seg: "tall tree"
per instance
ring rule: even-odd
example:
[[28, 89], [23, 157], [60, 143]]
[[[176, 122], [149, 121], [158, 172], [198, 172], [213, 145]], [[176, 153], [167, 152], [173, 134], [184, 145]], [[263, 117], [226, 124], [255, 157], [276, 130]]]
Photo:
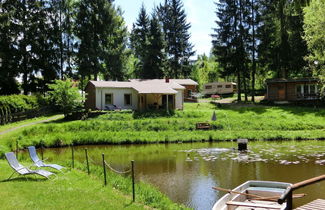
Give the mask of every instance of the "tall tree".
[[100, 73], [104, 74], [106, 79], [120, 79], [123, 77], [122, 72], [123, 65], [121, 63], [123, 59], [117, 56], [123, 53], [126, 45], [126, 29], [124, 25], [124, 22], [119, 12], [116, 11], [113, 5], [110, 1], [102, 0], [86, 0], [84, 1], [77, 2], [76, 7], [76, 16], [74, 32], [78, 39], [78, 43], [76, 61], [79, 73], [83, 77], [88, 76], [89, 80], [91, 78], [97, 79], [97, 77]]
[[136, 71], [135, 73], [137, 77], [142, 78], [150, 78], [151, 75], [147, 75], [150, 74], [150, 69], [148, 69], [149, 65], [146, 65], [146, 60], [148, 56], [149, 36], [150, 24], [150, 20], [145, 8], [143, 4], [142, 3], [138, 17], [136, 21], [133, 25], [133, 26], [130, 39], [131, 43], [131, 46], [138, 61], [136, 65]]
[[[248, 30], [246, 22], [247, 22], [247, 2], [243, 0], [220, 0], [217, 4], [217, 28], [214, 29], [215, 33], [212, 35], [213, 39], [213, 53], [216, 57], [220, 65], [223, 70], [223, 76], [236, 75], [237, 79], [237, 87], [238, 96], [237, 100], [241, 101], [242, 86], [244, 86], [245, 91], [247, 88], [246, 78], [248, 77], [248, 43]], [[247, 101], [247, 90], [245, 92], [245, 98]]]
[[194, 55], [193, 46], [190, 42], [190, 35], [189, 31], [191, 24], [187, 22], [185, 10], [183, 8], [183, 4], [181, 0], [165, 0], [164, 4], [159, 5], [158, 9], [159, 18], [162, 24], [165, 36], [166, 46], [166, 51], [168, 59], [168, 67], [167, 76], [176, 78], [183, 77], [187, 77], [191, 74], [190, 57]]
[[312, 0], [309, 6], [304, 9], [304, 33], [305, 31], [304, 39], [306, 40], [310, 54], [307, 58], [307, 60], [314, 71], [314, 76], [318, 76], [320, 78], [322, 89], [321, 93], [324, 98], [325, 96], [325, 27], [324, 29], [325, 21], [325, 2], [322, 0]]
[[0, 4], [0, 82], [1, 80], [0, 87], [0, 95], [14, 94], [19, 93], [18, 85], [15, 78], [18, 74], [17, 64], [19, 64], [14, 61], [18, 60], [17, 56], [18, 50], [16, 49], [13, 41], [17, 38], [16, 31], [13, 25], [12, 20], [15, 14], [15, 10], [16, 10], [14, 2], [6, 1], [1, 1]]
[[308, 75], [308, 73], [303, 70], [306, 64], [303, 59], [307, 53], [307, 49], [305, 41], [302, 39], [303, 31], [302, 24], [303, 26], [303, 21], [302, 8], [309, 2], [303, 0], [299, 1], [277, 0], [272, 2], [265, 0], [259, 0], [260, 6], [261, 19], [259, 27], [256, 34], [260, 41], [258, 48], [259, 61], [262, 66], [274, 72], [276, 77], [280, 77], [284, 78], [298, 76]]
[[125, 67], [127, 63], [128, 57], [130, 53], [126, 51], [127, 41], [127, 28], [125, 25], [124, 19], [122, 17], [122, 12], [120, 8], [117, 8], [111, 3], [113, 10], [113, 19], [111, 23], [111, 31], [109, 32], [108, 41], [106, 44], [108, 51], [107, 57], [105, 59], [105, 67], [106, 67], [102, 73], [106, 80], [112, 79], [113, 80], [123, 80], [126, 74]]
[[156, 13], [154, 12], [150, 21], [150, 25], [148, 41], [149, 41], [148, 48], [148, 52], [145, 65], [148, 66], [144, 69], [150, 69], [149, 73], [150, 77], [147, 78], [163, 78], [164, 74], [166, 58], [165, 49], [165, 44], [164, 37], [158, 18], [156, 17]]

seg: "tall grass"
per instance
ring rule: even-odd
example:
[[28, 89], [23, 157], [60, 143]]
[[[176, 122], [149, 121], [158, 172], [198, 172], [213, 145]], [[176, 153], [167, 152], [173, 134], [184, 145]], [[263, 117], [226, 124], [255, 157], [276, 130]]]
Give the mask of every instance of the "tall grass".
[[[181, 141], [185, 142], [198, 141], [226, 140], [240, 138], [271, 140], [276, 139], [321, 139], [325, 138], [325, 109], [319, 109], [295, 107], [277, 107], [255, 106], [251, 107], [229, 106], [224, 106], [218, 109], [215, 105], [207, 103], [202, 103], [198, 104], [185, 104], [185, 109], [168, 115], [161, 113], [145, 113], [119, 112], [113, 112], [100, 116], [96, 118], [83, 121], [61, 122], [49, 123], [28, 128], [9, 136], [2, 138], [3, 144], [14, 147], [14, 140], [20, 138], [20, 146], [39, 145], [41, 140], [47, 146], [62, 146], [72, 144], [104, 144], [145, 143], [168, 142], [176, 142]], [[212, 130], [204, 131], [200, 130], [196, 130], [195, 125], [199, 122], [210, 122], [213, 126]], [[218, 119], [211, 123], [210, 119], [215, 110]]]

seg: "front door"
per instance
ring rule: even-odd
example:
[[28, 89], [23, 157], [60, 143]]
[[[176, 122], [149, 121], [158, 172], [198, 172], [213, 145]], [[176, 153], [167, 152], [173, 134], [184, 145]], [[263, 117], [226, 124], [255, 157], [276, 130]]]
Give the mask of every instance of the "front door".
[[283, 84], [279, 84], [281, 85], [278, 85], [278, 100], [285, 100], [286, 99], [285, 94], [285, 86]]

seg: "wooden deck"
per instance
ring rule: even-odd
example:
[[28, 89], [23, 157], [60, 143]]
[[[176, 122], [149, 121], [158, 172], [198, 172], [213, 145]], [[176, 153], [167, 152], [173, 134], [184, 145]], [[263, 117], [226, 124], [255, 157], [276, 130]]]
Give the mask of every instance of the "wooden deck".
[[297, 208], [294, 210], [325, 210], [325, 200], [323, 199], [317, 199], [313, 201]]

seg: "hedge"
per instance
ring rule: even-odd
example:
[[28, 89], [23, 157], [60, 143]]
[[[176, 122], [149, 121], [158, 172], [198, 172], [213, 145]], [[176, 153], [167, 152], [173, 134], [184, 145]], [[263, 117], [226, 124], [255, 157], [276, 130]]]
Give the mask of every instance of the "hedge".
[[0, 96], [0, 115], [4, 115], [8, 113], [14, 113], [27, 111], [37, 109], [39, 108], [46, 103], [43, 97], [38, 95], [38, 96], [15, 95], [14, 95], [10, 95], [6, 96]]

